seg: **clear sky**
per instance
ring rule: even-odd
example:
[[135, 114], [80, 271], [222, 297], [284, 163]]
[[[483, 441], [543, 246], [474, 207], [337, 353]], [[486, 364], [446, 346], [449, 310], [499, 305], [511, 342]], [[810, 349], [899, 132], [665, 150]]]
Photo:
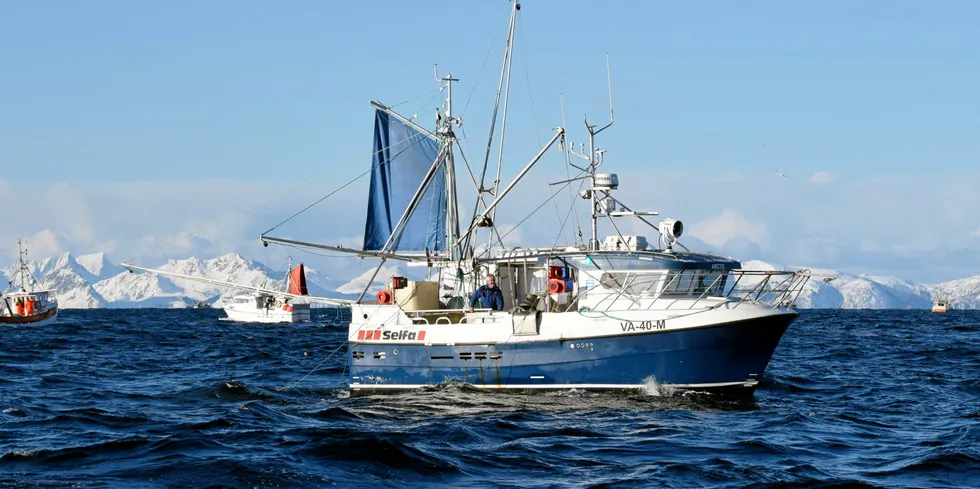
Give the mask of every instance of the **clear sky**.
[[[610, 53], [616, 124], [598, 142], [609, 149], [606, 163], [624, 179], [623, 193], [639, 206], [684, 219], [695, 243], [778, 264], [831, 268], [933, 281], [980, 274], [980, 110], [980, 1], [843, 0], [818, 2], [752, 1], [651, 2], [527, 0], [519, 14], [504, 175], [522, 167], [561, 122], [559, 92], [564, 96], [570, 139], [583, 140], [582, 113], [599, 123], [608, 117], [604, 53]], [[38, 253], [105, 251], [118, 261], [370, 154], [373, 98], [391, 104], [429, 124], [437, 102], [431, 64], [462, 79], [454, 89], [455, 110], [463, 114], [470, 160], [481, 160], [499, 67], [508, 1], [295, 1], [101, 2], [6, 1], [0, 8], [0, 202], [13, 212], [0, 232], [0, 249], [19, 235], [33, 237]], [[198, 241], [165, 251], [173, 256], [241, 251], [260, 261], [277, 261], [255, 244], [258, 234], [368, 167], [362, 163], [211, 230]], [[363, 229], [365, 178], [288, 232], [295, 237], [356, 244]], [[557, 152], [530, 179], [507, 218], [514, 224], [540, 201], [544, 181], [564, 172]]]

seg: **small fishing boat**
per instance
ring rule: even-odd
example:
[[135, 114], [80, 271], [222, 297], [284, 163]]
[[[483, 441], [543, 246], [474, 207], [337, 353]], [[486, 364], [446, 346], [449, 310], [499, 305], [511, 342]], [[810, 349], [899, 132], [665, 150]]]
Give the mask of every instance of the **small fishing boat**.
[[58, 311], [58, 302], [50, 290], [39, 290], [37, 282], [32, 275], [26, 261], [27, 251], [23, 246], [23, 240], [18, 240], [19, 253], [17, 267], [17, 283], [8, 279], [10, 290], [0, 294], [0, 325], [27, 325], [38, 326], [51, 324], [57, 321]]

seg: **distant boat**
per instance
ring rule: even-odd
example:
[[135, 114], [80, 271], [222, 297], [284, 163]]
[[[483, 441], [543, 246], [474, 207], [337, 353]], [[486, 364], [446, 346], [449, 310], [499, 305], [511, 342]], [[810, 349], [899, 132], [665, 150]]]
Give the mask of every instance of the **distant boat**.
[[[223, 308], [227, 315], [223, 320], [242, 322], [263, 323], [290, 323], [310, 321], [310, 302], [323, 302], [333, 305], [337, 304], [338, 300], [308, 296], [304, 265], [301, 263], [286, 273], [286, 291], [275, 290], [194, 276], [156, 269], [146, 268], [125, 263], [121, 265], [131, 270], [135, 269], [156, 274], [206, 283], [251, 292], [236, 295], [223, 302]], [[200, 301], [194, 308], [211, 307]], [[304, 302], [296, 302], [297, 298]]]
[[[310, 303], [289, 303], [292, 298], [272, 291], [257, 290], [250, 294], [237, 294], [227, 301], [223, 300], [223, 308], [228, 316], [225, 320], [244, 322], [279, 323], [289, 323], [310, 321]], [[290, 269], [286, 276], [286, 288], [290, 295], [297, 296], [308, 296], [304, 267], [302, 262], [294, 268]]]
[[943, 299], [936, 299], [933, 304], [932, 312], [941, 313], [949, 312], [952, 308], [949, 300]]
[[20, 276], [19, 291], [14, 287], [12, 282], [8, 280], [13, 291], [0, 294], [0, 325], [47, 325], [56, 322], [58, 313], [58, 306], [57, 301], [48, 290], [37, 290], [38, 284], [29, 271], [26, 260], [27, 250], [23, 248], [23, 241], [18, 240], [19, 253], [18, 264], [18, 272]]

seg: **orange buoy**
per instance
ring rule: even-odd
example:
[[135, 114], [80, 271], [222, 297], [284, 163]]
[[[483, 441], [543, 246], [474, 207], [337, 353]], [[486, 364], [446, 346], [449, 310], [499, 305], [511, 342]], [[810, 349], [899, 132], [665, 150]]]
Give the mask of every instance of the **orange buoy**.
[[551, 294], [560, 294], [565, 292], [565, 284], [564, 280], [558, 279], [551, 279], [548, 283], [548, 292]]
[[392, 295], [390, 291], [386, 290], [382, 290], [377, 293], [377, 299], [379, 304], [388, 304], [392, 303]]

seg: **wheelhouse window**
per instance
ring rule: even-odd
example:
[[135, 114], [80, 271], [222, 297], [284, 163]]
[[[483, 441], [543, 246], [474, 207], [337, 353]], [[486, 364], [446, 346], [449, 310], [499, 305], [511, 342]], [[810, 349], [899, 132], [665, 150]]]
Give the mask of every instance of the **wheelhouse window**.
[[668, 271], [666, 278], [666, 283], [662, 295], [667, 296], [720, 296], [727, 275], [721, 271], [703, 270], [683, 270], [681, 271]]
[[625, 294], [637, 296], [644, 295], [654, 295], [659, 287], [662, 276], [660, 274], [627, 272], [606, 272], [601, 275], [600, 285], [608, 291], [615, 292], [621, 292]]

